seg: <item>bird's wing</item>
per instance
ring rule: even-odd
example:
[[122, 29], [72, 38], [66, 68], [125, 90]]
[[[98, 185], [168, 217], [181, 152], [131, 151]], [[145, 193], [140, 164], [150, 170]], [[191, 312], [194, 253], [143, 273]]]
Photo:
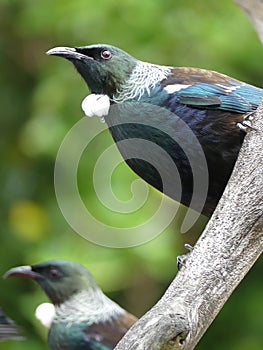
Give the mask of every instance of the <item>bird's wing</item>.
[[119, 341], [133, 324], [136, 322], [137, 318], [129, 313], [125, 313], [116, 319], [112, 319], [106, 322], [89, 325], [86, 329], [84, 333], [84, 338], [87, 343], [92, 344], [92, 349], [104, 350], [113, 349]]
[[22, 340], [24, 338], [20, 335], [20, 331], [17, 325], [8, 317], [5, 314], [0, 307], [0, 341], [4, 341], [14, 339], [18, 340]]
[[192, 68], [173, 68], [169, 77], [161, 82], [162, 89], [168, 93], [170, 102], [171, 104], [175, 103], [183, 104], [193, 108], [212, 109], [218, 109], [231, 112], [246, 113], [255, 110], [259, 104], [263, 96], [263, 89], [247, 84], [216, 72]]

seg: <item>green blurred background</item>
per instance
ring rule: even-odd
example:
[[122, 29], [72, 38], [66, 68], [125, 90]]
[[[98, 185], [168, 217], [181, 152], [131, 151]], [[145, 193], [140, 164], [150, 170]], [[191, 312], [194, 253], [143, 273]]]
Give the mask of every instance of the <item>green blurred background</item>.
[[[42, 1], [36, 0], [0, 0], [1, 77], [0, 81], [1, 135], [0, 140], [1, 164], [1, 213], [0, 274], [14, 266], [41, 262], [53, 258], [61, 258], [77, 261], [88, 267], [104, 291], [130, 311], [140, 316], [156, 302], [168, 286], [176, 271], [176, 255], [184, 253], [183, 244], [194, 242], [204, 223], [203, 219], [188, 233], [181, 236], [179, 232], [182, 210], [161, 236], [150, 242], [138, 247], [123, 249], [114, 249], [95, 245], [82, 238], [71, 229], [61, 213], [56, 201], [53, 182], [54, 166], [57, 152], [66, 133], [83, 115], [80, 106], [82, 100], [87, 94], [87, 88], [68, 62], [60, 59], [46, 56], [45, 51], [55, 46], [76, 46], [101, 42], [113, 44], [122, 48], [140, 59], [166, 65], [193, 66], [216, 70], [253, 84], [262, 86], [263, 77], [262, 62], [262, 47], [250, 23], [241, 10], [231, 0], [201, 0], [197, 1], [175, 0], [73, 0]], [[262, 301], [263, 285], [263, 262], [261, 258], [229, 300], [196, 349], [263, 350], [263, 305]], [[21, 325], [27, 338], [24, 342], [11, 341], [0, 344], [0, 349], [15, 350], [46, 349], [46, 331], [33, 316], [37, 305], [47, 300], [41, 290], [31, 281], [18, 279], [0, 280], [0, 304], [8, 314]], [[79, 170], [79, 187], [82, 196], [100, 220], [122, 227], [132, 227], [135, 223], [145, 221], [149, 215], [149, 207], [155, 208], [161, 196], [151, 188], [147, 204], [131, 215], [112, 213], [99, 203], [92, 188], [92, 170], [96, 155], [113, 142], [106, 131], [91, 147], [91, 153], [82, 159]], [[130, 186], [136, 176], [123, 164], [116, 169], [112, 182], [113, 189], [121, 199], [127, 200], [131, 197]], [[90, 127], [95, 127], [99, 121], [91, 118]]]

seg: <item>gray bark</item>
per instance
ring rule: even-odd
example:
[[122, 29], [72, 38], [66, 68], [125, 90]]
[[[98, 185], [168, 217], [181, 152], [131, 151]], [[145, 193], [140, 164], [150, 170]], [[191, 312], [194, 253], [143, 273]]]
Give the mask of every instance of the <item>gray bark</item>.
[[[163, 350], [174, 349], [193, 350], [226, 301], [263, 251], [263, 153], [263, 102], [255, 114], [253, 124], [254, 129], [250, 129], [246, 137], [231, 177], [223, 195], [216, 209], [205, 230], [199, 239], [185, 264], [176, 276], [174, 280], [160, 301], [138, 321], [117, 345], [116, 350]], [[238, 1], [243, 3], [256, 3], [263, 8], [263, 1]]]

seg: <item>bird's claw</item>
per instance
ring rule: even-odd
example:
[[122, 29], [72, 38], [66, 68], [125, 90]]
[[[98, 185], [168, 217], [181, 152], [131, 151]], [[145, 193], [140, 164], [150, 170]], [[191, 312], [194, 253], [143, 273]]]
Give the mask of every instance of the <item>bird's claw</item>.
[[252, 124], [254, 117], [254, 112], [255, 111], [251, 112], [245, 116], [242, 122], [238, 123], [237, 122], [237, 127], [241, 129], [242, 131], [247, 132], [251, 129], [255, 130], [255, 129], [252, 125]]
[[100, 118], [102, 122], [105, 122], [104, 117], [108, 115], [109, 110], [110, 106], [110, 100], [108, 96], [107, 95], [95, 94], [91, 94], [84, 98], [84, 99], [81, 106], [86, 116], [91, 117], [96, 116]]
[[177, 267], [179, 271], [183, 265], [184, 267], [185, 265], [185, 263], [193, 249], [193, 248], [194, 247], [189, 244], [185, 244], [184, 246], [189, 252], [185, 254], [178, 256], [177, 257]]

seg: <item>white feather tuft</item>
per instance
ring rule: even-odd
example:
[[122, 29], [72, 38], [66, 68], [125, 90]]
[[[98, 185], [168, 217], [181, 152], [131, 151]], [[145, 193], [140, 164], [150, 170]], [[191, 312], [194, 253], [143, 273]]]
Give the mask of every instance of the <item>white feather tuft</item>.
[[35, 317], [40, 321], [43, 326], [49, 329], [52, 323], [55, 316], [55, 308], [53, 304], [49, 303], [45, 302], [47, 303], [43, 303], [38, 306], [35, 311]]
[[109, 110], [110, 106], [110, 100], [108, 96], [106, 95], [95, 94], [91, 94], [84, 98], [84, 99], [81, 106], [86, 116], [91, 117], [96, 116], [102, 118], [108, 115]]

